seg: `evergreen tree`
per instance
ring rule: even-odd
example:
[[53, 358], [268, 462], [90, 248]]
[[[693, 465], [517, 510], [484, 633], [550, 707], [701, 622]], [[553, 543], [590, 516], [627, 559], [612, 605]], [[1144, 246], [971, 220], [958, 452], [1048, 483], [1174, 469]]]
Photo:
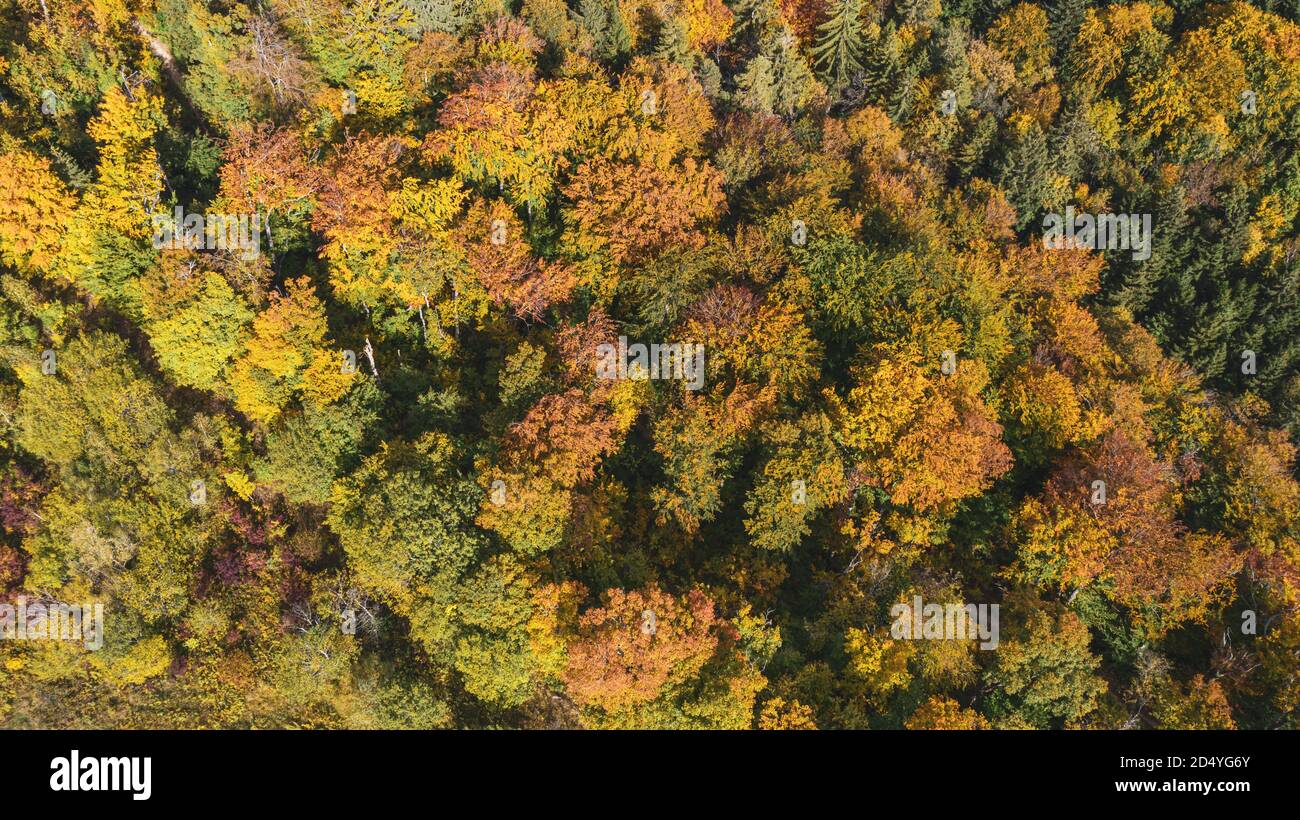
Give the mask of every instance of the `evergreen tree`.
[[608, 61], [617, 61], [631, 51], [631, 37], [625, 18], [616, 0], [580, 0], [577, 15], [578, 19], [594, 41], [597, 55], [602, 59]]
[[685, 27], [679, 20], [670, 19], [661, 22], [654, 52], [655, 58], [660, 61], [690, 67], [693, 62], [691, 51]]
[[790, 117], [800, 112], [820, 89], [807, 62], [797, 47], [797, 40], [789, 27], [784, 26], [768, 34], [760, 51], [737, 79], [737, 101], [750, 110]]
[[1085, 13], [1090, 5], [1090, 0], [1054, 0], [1047, 7], [1052, 45], [1058, 57], [1065, 55], [1071, 46], [1084, 19]]
[[1032, 124], [1018, 140], [1007, 154], [1000, 173], [1000, 183], [1006, 191], [1008, 200], [1016, 210], [1018, 217], [1017, 227], [1023, 229], [1038, 219], [1045, 204], [1047, 183], [1054, 167], [1051, 159], [1046, 136], [1037, 124]]
[[861, 17], [865, 0], [837, 0], [832, 6], [829, 18], [818, 27], [816, 43], [812, 50], [815, 65], [821, 78], [831, 89], [842, 89], [862, 69], [861, 56], [863, 51], [862, 22]]

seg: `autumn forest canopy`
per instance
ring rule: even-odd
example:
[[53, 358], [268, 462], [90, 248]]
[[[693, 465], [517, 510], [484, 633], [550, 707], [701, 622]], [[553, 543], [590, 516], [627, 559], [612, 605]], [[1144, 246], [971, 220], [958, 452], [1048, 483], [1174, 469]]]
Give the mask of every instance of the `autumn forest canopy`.
[[[63, 728], [1296, 728], [1300, 679], [1300, 7], [1284, 1], [908, 0], [0, 0], [0, 726]], [[60, 604], [103, 607], [99, 645], [40, 634]]]

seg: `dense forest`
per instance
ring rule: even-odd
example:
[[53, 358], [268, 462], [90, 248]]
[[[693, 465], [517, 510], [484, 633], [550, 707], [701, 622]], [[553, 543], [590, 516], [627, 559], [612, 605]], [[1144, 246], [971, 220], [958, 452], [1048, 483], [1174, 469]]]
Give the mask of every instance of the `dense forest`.
[[[1295, 2], [882, 0], [0, 0], [0, 602], [0, 726], [142, 728], [1295, 728], [1300, 697], [1300, 483], [1300, 7]], [[97, 640], [38, 639], [36, 607], [102, 606]], [[952, 611], [980, 614], [965, 633]]]

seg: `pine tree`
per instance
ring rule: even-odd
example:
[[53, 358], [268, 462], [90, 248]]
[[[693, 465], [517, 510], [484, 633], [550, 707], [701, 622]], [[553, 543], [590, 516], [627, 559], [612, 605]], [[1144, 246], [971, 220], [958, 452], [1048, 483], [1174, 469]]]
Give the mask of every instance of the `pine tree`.
[[737, 79], [737, 100], [747, 109], [764, 113], [774, 113], [789, 117], [799, 112], [819, 90], [819, 85], [806, 61], [797, 48], [797, 38], [787, 26], [768, 35], [759, 53], [747, 65], [745, 70]]
[[1050, 29], [1050, 35], [1054, 50], [1058, 57], [1065, 55], [1073, 43], [1090, 4], [1090, 0], [1055, 0], [1047, 6]]
[[1034, 123], [1008, 153], [1003, 165], [1000, 183], [1007, 192], [1007, 198], [1018, 214], [1018, 227], [1023, 229], [1037, 217], [1043, 204], [1047, 180], [1052, 167], [1046, 136], [1038, 125]]
[[997, 119], [991, 115], [985, 114], [978, 121], [964, 142], [957, 146], [954, 152], [954, 164], [964, 180], [973, 177], [994, 143], [997, 135]]
[[832, 8], [830, 17], [818, 27], [817, 41], [812, 52], [819, 75], [832, 89], [840, 89], [847, 85], [853, 76], [863, 70], [861, 58], [863, 52], [862, 21], [863, 0], [838, 0]]
[[749, 110], [770, 114], [774, 109], [774, 93], [771, 61], [760, 53], [748, 62], [744, 71], [736, 77], [737, 86], [736, 99], [740, 105]]
[[819, 86], [806, 60], [798, 47], [797, 38], [788, 26], [783, 26], [780, 32], [774, 39], [774, 46], [771, 50], [772, 57], [776, 113], [786, 116], [792, 116], [800, 111], [819, 91]]
[[686, 29], [682, 22], [676, 19], [671, 19], [663, 22], [660, 27], [654, 53], [655, 58], [660, 61], [691, 67], [693, 63], [692, 55]]
[[631, 36], [624, 17], [617, 3], [606, 0], [580, 0], [578, 16], [583, 26], [593, 38], [598, 56], [607, 61], [614, 61], [631, 51]]
[[1189, 244], [1185, 237], [1189, 220], [1184, 190], [1179, 186], [1172, 189], [1161, 198], [1153, 218], [1153, 225], [1160, 227], [1153, 232], [1151, 257], [1123, 271], [1117, 271], [1116, 299], [1136, 317], [1145, 320], [1154, 306], [1158, 289], [1170, 273], [1184, 269]]

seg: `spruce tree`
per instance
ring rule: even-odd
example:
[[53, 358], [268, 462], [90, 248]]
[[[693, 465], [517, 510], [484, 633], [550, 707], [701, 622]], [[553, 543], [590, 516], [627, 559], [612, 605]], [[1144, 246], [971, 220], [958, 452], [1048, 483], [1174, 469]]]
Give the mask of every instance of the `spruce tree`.
[[671, 19], [663, 22], [660, 27], [655, 47], [654, 55], [657, 60], [689, 67], [693, 64], [692, 54], [685, 27], [682, 22], [676, 19]]
[[1038, 125], [1034, 123], [1008, 153], [1002, 167], [1000, 184], [1006, 192], [1009, 201], [1018, 214], [1018, 228], [1023, 229], [1037, 218], [1044, 203], [1044, 195], [1052, 165], [1046, 136]]
[[1051, 39], [1056, 55], [1063, 56], [1074, 42], [1091, 0], [1054, 0], [1047, 7]]
[[599, 57], [608, 61], [615, 61], [631, 51], [631, 37], [622, 13], [617, 3], [609, 0], [580, 0], [578, 12], [578, 16], [583, 26], [592, 37]]
[[888, 96], [896, 86], [902, 66], [902, 62], [895, 24], [890, 20], [883, 26], [877, 39], [868, 46], [864, 63], [864, 74], [868, 102], [879, 105], [886, 103]]
[[817, 28], [817, 40], [812, 52], [819, 77], [833, 89], [843, 89], [855, 75], [863, 70], [861, 58], [863, 52], [862, 21], [863, 0], [836, 0], [831, 7], [830, 17]]

